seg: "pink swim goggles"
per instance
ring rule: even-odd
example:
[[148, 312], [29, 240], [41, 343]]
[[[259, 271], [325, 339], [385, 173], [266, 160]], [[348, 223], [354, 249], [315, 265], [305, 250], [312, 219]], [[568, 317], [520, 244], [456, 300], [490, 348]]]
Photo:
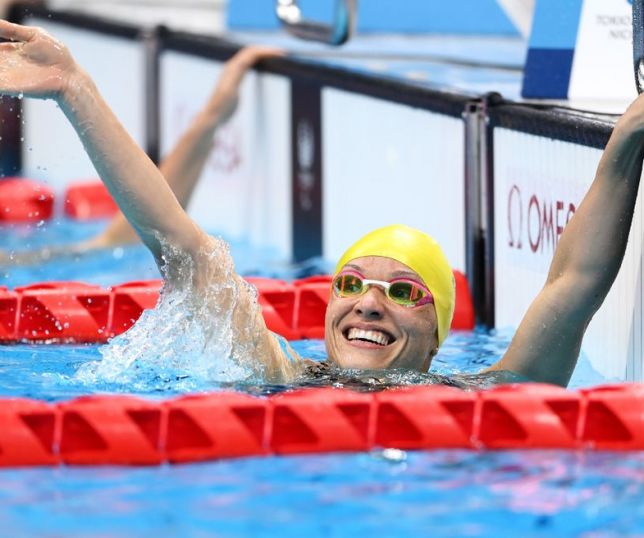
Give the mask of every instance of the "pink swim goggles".
[[332, 285], [334, 293], [339, 297], [344, 298], [354, 298], [366, 293], [371, 286], [375, 285], [381, 287], [385, 292], [388, 299], [399, 305], [412, 308], [434, 303], [433, 297], [430, 291], [424, 286], [418, 282], [410, 279], [402, 278], [395, 278], [389, 281], [372, 280], [366, 279], [359, 273], [352, 271], [342, 271], [334, 277]]

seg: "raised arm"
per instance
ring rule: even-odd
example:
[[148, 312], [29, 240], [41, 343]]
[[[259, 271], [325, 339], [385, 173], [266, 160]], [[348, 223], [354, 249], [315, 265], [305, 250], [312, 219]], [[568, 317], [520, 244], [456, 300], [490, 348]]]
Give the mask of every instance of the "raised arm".
[[[247, 71], [261, 60], [282, 55], [280, 50], [269, 47], [251, 46], [242, 49], [227, 61], [212, 93], [206, 104], [193, 119], [191, 123], [170, 152], [161, 163], [159, 168], [184, 210], [190, 201], [195, 187], [213, 147], [215, 133], [233, 114], [237, 106], [240, 85]], [[125, 243], [137, 242], [138, 237], [120, 211], [101, 234], [80, 245], [82, 249], [106, 248]]]
[[[295, 374], [298, 368], [289, 361], [265, 325], [253, 294], [235, 272], [228, 251], [205, 233], [184, 211], [157, 167], [134, 142], [104, 101], [90, 78], [74, 61], [65, 47], [42, 30], [17, 25], [0, 20], [0, 37], [11, 40], [0, 44], [0, 93], [54, 99], [62, 109], [79, 136], [96, 169], [125, 216], [154, 256], [166, 279], [181, 286], [185, 284], [183, 270], [188, 266], [191, 278], [188, 284], [195, 301], [207, 302], [213, 314], [221, 319], [203, 320], [214, 332], [224, 319], [232, 319], [232, 348], [249, 352], [236, 354], [257, 372], [263, 372], [268, 380], [280, 381]], [[226, 336], [212, 333], [213, 338]]]
[[644, 155], [644, 95], [630, 106], [617, 123], [600, 161], [594, 181], [575, 214], [564, 230], [554, 255], [545, 285], [529, 308], [503, 358], [491, 370], [509, 370], [526, 376], [532, 380], [567, 385], [575, 366], [585, 330], [592, 317], [601, 305], [617, 275], [625, 252], [639, 185]]

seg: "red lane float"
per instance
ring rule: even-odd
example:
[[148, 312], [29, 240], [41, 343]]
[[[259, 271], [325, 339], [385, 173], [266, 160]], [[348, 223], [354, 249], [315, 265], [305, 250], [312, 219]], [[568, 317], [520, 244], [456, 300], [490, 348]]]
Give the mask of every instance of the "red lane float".
[[375, 402], [372, 395], [330, 388], [313, 389], [281, 394], [271, 398], [273, 412], [271, 433], [269, 443], [272, 452], [278, 454], [293, 454], [315, 452], [365, 451], [373, 446], [372, 433], [373, 429], [372, 420]]
[[7, 467], [49, 465], [59, 464], [60, 460], [56, 453], [57, 439], [56, 427], [60, 424], [59, 415], [59, 409], [55, 406], [40, 401], [18, 398], [6, 398], [0, 400], [0, 461], [0, 466]]
[[[100, 343], [129, 329], [146, 309], [153, 308], [157, 302], [162, 280], [129, 282], [106, 289], [79, 282], [56, 282], [38, 283], [9, 290], [0, 286], [0, 342], [29, 341]], [[268, 328], [290, 340], [309, 338], [324, 338], [324, 322], [326, 306], [329, 299], [331, 276], [323, 275], [289, 282], [261, 277], [250, 277], [246, 280], [257, 288], [260, 305]], [[463, 275], [455, 271], [457, 277], [457, 300], [452, 330], [471, 330], [474, 326], [472, 301]]]
[[299, 335], [293, 326], [296, 304], [296, 294], [292, 285], [282, 280], [259, 277], [248, 277], [246, 280], [256, 288], [258, 293], [258, 301], [262, 308], [262, 312], [267, 326], [270, 330], [290, 340], [298, 339]]
[[477, 397], [475, 393], [463, 391], [459, 389], [443, 386], [426, 387], [420, 386], [404, 388], [376, 393], [374, 397], [377, 403], [377, 412], [375, 442], [376, 446], [388, 448], [415, 449], [444, 448], [475, 448], [474, 432]]
[[162, 452], [162, 437], [167, 437], [167, 432], [162, 431], [162, 407], [157, 403], [130, 396], [85, 396], [57, 405], [61, 415], [59, 450], [60, 461], [69, 464], [116, 464], [149, 465], [162, 463], [164, 459]]
[[301, 338], [320, 339], [324, 339], [325, 316], [326, 308], [331, 290], [331, 283], [332, 277], [329, 275], [318, 275], [294, 281], [293, 285], [297, 292], [297, 298], [298, 298], [293, 325]]
[[56, 283], [42, 283], [16, 288], [19, 311], [17, 317], [15, 339], [33, 341], [58, 341], [91, 342], [105, 341], [107, 334], [111, 297], [110, 292], [97, 286], [76, 282], [58, 282]]
[[168, 462], [186, 462], [215, 459], [268, 454], [267, 440], [269, 417], [269, 401], [240, 393], [223, 392], [204, 395], [189, 395], [164, 402], [164, 408], [167, 412], [167, 434], [165, 446]]
[[131, 396], [87, 396], [53, 404], [27, 399], [0, 399], [0, 466], [79, 464], [155, 465], [162, 463], [192, 462], [235, 457], [336, 452], [357, 452], [385, 448], [412, 449], [577, 449], [644, 450], [644, 385], [621, 385], [573, 391], [541, 384], [501, 386], [492, 390], [472, 392], [441, 386], [422, 386], [394, 389], [376, 393], [358, 393], [347, 389], [313, 388], [266, 397], [229, 392], [183, 396], [164, 401], [151, 401]]
[[123, 333], [135, 323], [142, 314], [144, 310], [154, 308], [158, 300], [160, 288], [163, 282], [159, 279], [154, 280], [136, 281], [111, 287], [112, 297], [108, 327], [108, 335], [111, 337]]
[[644, 384], [617, 384], [609, 386], [600, 386], [584, 392], [586, 406], [583, 418], [579, 425], [578, 433], [583, 444], [589, 448], [605, 450], [644, 450]]
[[68, 186], [64, 196], [64, 212], [69, 217], [78, 220], [86, 220], [112, 217], [118, 212], [118, 208], [110, 194], [102, 182], [98, 181], [88, 181], [86, 182], [77, 182], [73, 183]]
[[518, 384], [500, 387], [481, 393], [480, 398], [481, 405], [479, 422], [475, 424], [477, 438], [486, 448], [579, 448], [581, 441], [578, 434], [582, 398], [580, 393], [568, 391], [560, 387], [544, 384], [536, 384], [522, 385]]
[[26, 178], [14, 177], [9, 177], [0, 180], [0, 222], [8, 223], [33, 222], [50, 219], [53, 213], [54, 199], [53, 191], [45, 185]]
[[455, 280], [455, 308], [451, 328], [455, 330], [472, 330], [475, 325], [475, 315], [473, 302], [467, 278], [462, 272], [455, 270], [453, 272]]
[[12, 341], [17, 339], [16, 330], [18, 320], [19, 306], [19, 296], [15, 291], [10, 291], [3, 285], [0, 289], [0, 342]]

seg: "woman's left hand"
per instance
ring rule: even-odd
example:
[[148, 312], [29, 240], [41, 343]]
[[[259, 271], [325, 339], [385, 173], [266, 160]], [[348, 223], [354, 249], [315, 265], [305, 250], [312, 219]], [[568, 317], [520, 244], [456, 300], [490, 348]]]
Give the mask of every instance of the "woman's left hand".
[[78, 69], [77, 65], [66, 47], [43, 30], [39, 28], [23, 26], [0, 19], [0, 37], [9, 41], [0, 43], [0, 93], [13, 96], [20, 95], [39, 98], [58, 98], [69, 86], [71, 81]]

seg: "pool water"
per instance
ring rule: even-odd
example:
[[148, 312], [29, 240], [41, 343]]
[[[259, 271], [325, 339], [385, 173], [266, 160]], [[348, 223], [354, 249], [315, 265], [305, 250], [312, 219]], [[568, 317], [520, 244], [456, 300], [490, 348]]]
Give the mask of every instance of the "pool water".
[[533, 537], [636, 538], [644, 533], [644, 454], [619, 455], [612, 453], [568, 453], [541, 451], [475, 452], [453, 450], [411, 453], [384, 453], [258, 458], [150, 468], [51, 468], [3, 471], [0, 475], [0, 522], [5, 536], [73, 537], [246, 536], [320, 537], [367, 536], [498, 537], [502, 536]]
[[[79, 256], [62, 257], [38, 264], [15, 266], [2, 265], [0, 256], [0, 284], [11, 288], [36, 282], [60, 280], [76, 280], [103, 286], [109, 286], [124, 282], [147, 279], [156, 279], [160, 277], [152, 255], [139, 244], [119, 247], [106, 251], [99, 251]], [[79, 223], [63, 218], [52, 222], [33, 225], [0, 225], [0, 254], [20, 253], [38, 250], [51, 245], [67, 245], [90, 238], [105, 227], [106, 222], [101, 220]], [[228, 237], [223, 237], [229, 243], [238, 274], [290, 279], [301, 278], [314, 274], [329, 273], [333, 266], [319, 259], [314, 259], [298, 264], [288, 264], [274, 249], [262, 248]]]
[[[142, 536], [325, 536], [461, 536], [644, 537], [644, 453], [537, 451], [444, 451], [410, 452], [390, 450], [370, 453], [257, 458], [146, 468], [98, 467], [68, 467], [1, 470], [0, 475], [0, 526], [3, 536]], [[157, 400], [188, 391], [234, 388], [260, 394], [284, 388], [235, 383], [229, 386], [157, 377], [138, 384], [86, 383], [74, 377], [79, 366], [101, 358], [98, 345], [5, 345], [0, 356], [0, 397], [18, 396], [56, 401], [90, 393], [126, 392]], [[57, 260], [29, 268], [3, 269], [1, 283], [10, 287], [35, 281], [62, 279], [86, 281], [103, 285], [158, 276], [151, 257], [140, 246], [89, 255], [75, 261]], [[433, 363], [436, 373], [475, 372], [498, 359], [508, 344], [513, 331], [452, 333]], [[100, 228], [101, 222], [82, 226], [63, 221], [51, 226], [15, 229], [1, 235], [0, 248], [24, 248], [83, 238]], [[241, 243], [231, 245], [240, 273], [289, 278], [329, 270], [318, 260], [295, 267], [274, 261], [274, 253], [259, 252]], [[604, 382], [582, 358], [573, 379], [573, 386], [587, 386]], [[296, 350], [307, 357], [325, 358], [322, 340], [295, 341]]]

